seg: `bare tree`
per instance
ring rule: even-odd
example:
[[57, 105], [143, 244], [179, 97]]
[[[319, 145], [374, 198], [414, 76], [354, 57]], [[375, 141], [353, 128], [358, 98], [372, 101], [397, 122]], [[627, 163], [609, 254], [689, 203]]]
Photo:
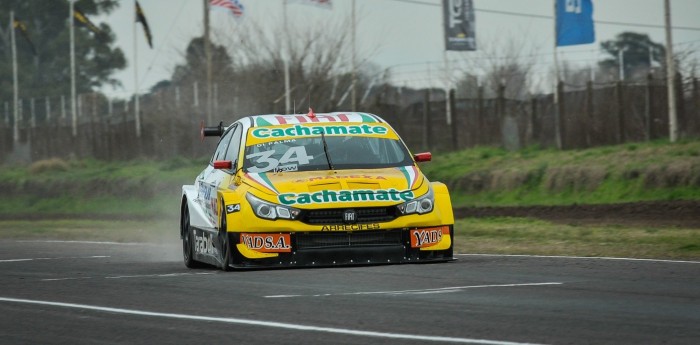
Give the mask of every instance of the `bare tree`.
[[[241, 110], [256, 113], [263, 111], [274, 112], [284, 112], [284, 59], [287, 58], [290, 66], [291, 94], [297, 112], [306, 111], [311, 105], [318, 111], [337, 111], [339, 101], [351, 83], [350, 74], [352, 49], [350, 39], [350, 19], [340, 20], [329, 20], [312, 25], [302, 23], [290, 22], [285, 28], [283, 20], [277, 20], [278, 26], [266, 26], [253, 22], [241, 23], [234, 32], [215, 30], [216, 40], [226, 47], [232, 58], [234, 74], [229, 90], [241, 99]], [[369, 54], [357, 57], [360, 65], [358, 95], [362, 96], [370, 80], [369, 73], [362, 71], [371, 67], [367, 62]], [[346, 99], [342, 106], [350, 102]]]
[[535, 47], [528, 45], [529, 40], [519, 39], [512, 35], [500, 35], [495, 38], [478, 42], [480, 49], [476, 54], [465, 55], [466, 74], [462, 83], [473, 84], [473, 76], [478, 74], [488, 96], [495, 96], [501, 84], [505, 85], [505, 97], [513, 99], [523, 99], [529, 94], [532, 84], [531, 75], [535, 62]]

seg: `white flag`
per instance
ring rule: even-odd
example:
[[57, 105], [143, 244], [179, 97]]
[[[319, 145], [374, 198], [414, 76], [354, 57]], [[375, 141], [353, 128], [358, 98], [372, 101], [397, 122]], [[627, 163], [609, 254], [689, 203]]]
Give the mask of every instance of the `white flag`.
[[332, 1], [330, 0], [286, 0], [290, 3], [295, 3], [309, 5], [317, 6], [317, 7], [330, 10], [332, 9]]

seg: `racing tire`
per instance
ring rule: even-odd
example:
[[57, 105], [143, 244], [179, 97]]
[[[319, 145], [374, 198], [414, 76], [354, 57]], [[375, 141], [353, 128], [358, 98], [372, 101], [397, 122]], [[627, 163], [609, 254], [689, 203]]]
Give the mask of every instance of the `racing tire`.
[[186, 205], [183, 210], [182, 218], [181, 223], [181, 227], [183, 247], [183, 259], [184, 263], [187, 268], [199, 268], [204, 265], [199, 262], [194, 260], [193, 255], [193, 236], [190, 225], [190, 220], [189, 211]]
[[220, 256], [219, 261], [221, 264], [221, 269], [224, 271], [230, 271], [233, 269], [230, 267], [231, 259], [231, 247], [227, 230], [226, 217], [226, 212], [224, 206], [224, 202], [225, 201], [221, 200], [221, 204], [222, 206], [220, 210], [221, 217], [219, 231]]

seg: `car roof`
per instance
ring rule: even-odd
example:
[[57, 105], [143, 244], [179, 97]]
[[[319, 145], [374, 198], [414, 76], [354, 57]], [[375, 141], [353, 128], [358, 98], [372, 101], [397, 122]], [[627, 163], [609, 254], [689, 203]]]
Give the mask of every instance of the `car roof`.
[[385, 123], [385, 121], [378, 116], [370, 113], [354, 112], [346, 112], [316, 113], [310, 112], [307, 114], [289, 114], [285, 115], [279, 114], [255, 115], [242, 118], [239, 121], [250, 127], [273, 126], [289, 124], [320, 123]]

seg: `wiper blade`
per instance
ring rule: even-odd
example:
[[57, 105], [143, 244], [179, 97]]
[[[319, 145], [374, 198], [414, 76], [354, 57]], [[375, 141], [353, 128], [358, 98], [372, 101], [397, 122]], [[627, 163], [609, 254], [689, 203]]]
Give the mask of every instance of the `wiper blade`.
[[327, 144], [325, 138], [323, 131], [321, 131], [321, 136], [323, 144], [324, 152], [327, 159], [328, 165], [330, 170], [334, 170], [330, 156], [329, 156]]

